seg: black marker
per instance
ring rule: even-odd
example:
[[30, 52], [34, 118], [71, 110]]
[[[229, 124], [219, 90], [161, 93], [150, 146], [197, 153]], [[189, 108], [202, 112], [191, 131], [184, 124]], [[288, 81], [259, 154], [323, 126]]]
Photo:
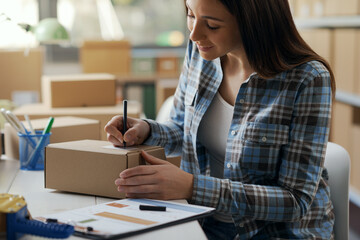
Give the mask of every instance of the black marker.
[[139, 205], [139, 209], [142, 210], [157, 211], [166, 211], [166, 207], [164, 206], [160, 206], [144, 205]]
[[[127, 130], [127, 100], [123, 100], [123, 138], [125, 134], [125, 133]], [[123, 144], [124, 148], [126, 147], [126, 143], [123, 139]]]
[[46, 223], [58, 223], [58, 220], [54, 218], [47, 218], [46, 221]]

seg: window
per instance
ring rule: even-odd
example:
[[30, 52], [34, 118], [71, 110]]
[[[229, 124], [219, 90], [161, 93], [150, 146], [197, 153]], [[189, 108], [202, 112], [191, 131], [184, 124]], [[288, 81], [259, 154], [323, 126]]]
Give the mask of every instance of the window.
[[173, 39], [168, 46], [179, 46], [184, 45], [184, 37], [186, 30], [186, 20], [183, 0], [111, 0], [58, 0], [57, 10], [58, 19], [70, 32], [73, 46], [80, 46], [81, 42], [86, 39], [96, 39], [115, 40], [124, 37], [130, 40], [133, 46], [154, 46], [159, 45], [164, 46], [164, 39]]
[[1, 34], [0, 43], [0, 48], [23, 48], [34, 47], [38, 44], [33, 34], [27, 32], [17, 25], [17, 23], [26, 23], [32, 25], [37, 25], [39, 16], [38, 5], [37, 0], [0, 0], [0, 30]]

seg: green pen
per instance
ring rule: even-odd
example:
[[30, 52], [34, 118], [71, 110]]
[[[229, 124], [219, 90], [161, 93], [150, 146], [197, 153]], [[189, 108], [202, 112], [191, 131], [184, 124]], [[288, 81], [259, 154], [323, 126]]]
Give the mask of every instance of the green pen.
[[[34, 168], [36, 166], [38, 157], [40, 153], [40, 150], [44, 144], [45, 138], [46, 140], [45, 136], [42, 136], [40, 139], [40, 140], [36, 146], [29, 159], [28, 164]], [[46, 128], [43, 130], [42, 135], [44, 135], [50, 133], [54, 120], [54, 118], [53, 117], [49, 117], [49, 119]]]
[[45, 129], [44, 129], [42, 134], [44, 135], [45, 134], [50, 133], [54, 120], [54, 119], [53, 117], [49, 117], [48, 123]]

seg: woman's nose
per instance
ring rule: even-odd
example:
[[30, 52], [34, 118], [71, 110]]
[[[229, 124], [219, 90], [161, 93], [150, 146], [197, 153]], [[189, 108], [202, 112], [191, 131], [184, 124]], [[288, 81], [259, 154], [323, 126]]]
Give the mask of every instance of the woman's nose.
[[189, 38], [193, 41], [199, 41], [205, 38], [204, 32], [202, 31], [201, 27], [198, 23], [197, 21], [194, 21], [191, 30], [190, 28], [190, 33]]

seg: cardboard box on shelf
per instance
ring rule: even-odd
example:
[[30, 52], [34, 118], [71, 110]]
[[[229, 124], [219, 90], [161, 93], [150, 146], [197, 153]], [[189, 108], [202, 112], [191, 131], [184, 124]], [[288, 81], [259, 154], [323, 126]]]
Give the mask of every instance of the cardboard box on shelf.
[[96, 106], [116, 105], [116, 77], [111, 74], [102, 73], [93, 74], [58, 75], [50, 75], [42, 77], [42, 90], [43, 102], [50, 107], [73, 107]]
[[[75, 117], [55, 117], [53, 125], [51, 130], [50, 143], [55, 143], [78, 140], [87, 139], [100, 140], [100, 124], [99, 120]], [[19, 138], [15, 129], [8, 123], [6, 123], [4, 131], [5, 135], [5, 153], [7, 157], [14, 159], [19, 159]], [[31, 120], [32, 125], [35, 130], [43, 130], [46, 125], [48, 121], [48, 118], [43, 118], [41, 119], [37, 119]], [[25, 127], [29, 130], [28, 121], [22, 121]]]
[[118, 192], [114, 181], [118, 177], [120, 172], [128, 168], [134, 167], [145, 163], [140, 154], [141, 149], [158, 158], [165, 159], [164, 149], [157, 146], [148, 146], [142, 145], [134, 147], [122, 148], [114, 148], [108, 141], [83, 140], [63, 143], [51, 144], [46, 147], [45, 154], [45, 188], [55, 189], [65, 191], [94, 195], [115, 198], [125, 198], [124, 194]]
[[158, 75], [175, 76], [179, 75], [178, 62], [178, 57], [166, 56], [158, 56], [157, 59], [156, 70]]
[[165, 100], [169, 97], [173, 95], [174, 95], [175, 92], [178, 84], [178, 79], [160, 79], [156, 81], [156, 111], [158, 112]]
[[358, 146], [358, 142], [360, 138], [360, 111], [357, 107], [354, 111], [354, 115], [352, 129], [352, 136], [351, 140], [352, 144], [352, 152], [350, 153], [351, 159], [350, 178], [350, 182], [351, 186], [355, 188], [356, 190], [360, 192], [360, 173], [359, 175], [360, 169], [360, 149]]
[[85, 40], [80, 50], [80, 57], [82, 68], [84, 73], [97, 73], [102, 72], [109, 73], [117, 75], [130, 74], [131, 70], [131, 49], [130, 42], [126, 40], [114, 41], [95, 41]]
[[292, 7], [293, 5], [294, 16], [298, 18], [308, 18], [312, 16], [312, 1], [314, 0], [296, 0], [294, 1]]
[[0, 99], [5, 99], [12, 100], [12, 96], [15, 91], [21, 91], [32, 92], [37, 95], [40, 100], [41, 86], [41, 77], [43, 70], [43, 54], [44, 52], [42, 48], [32, 48], [28, 50], [24, 49], [8, 50], [0, 50], [0, 63], [1, 69], [0, 74], [0, 78], [3, 83], [0, 88]]
[[349, 92], [350, 93], [355, 93], [357, 88], [356, 86], [358, 81], [357, 73], [360, 60], [358, 41], [359, 43], [359, 35], [360, 31], [355, 29], [335, 29], [334, 32], [334, 46], [333, 65], [333, 69], [336, 79], [337, 89]]
[[330, 141], [339, 144], [347, 150], [350, 155], [352, 151], [352, 142], [351, 135], [353, 122], [354, 110], [352, 106], [336, 101], [335, 100], [333, 104], [332, 117], [330, 135]]
[[352, 15], [356, 15], [360, 14], [360, 1], [358, 0], [345, 0], [341, 1], [337, 0], [325, 0], [324, 9], [324, 15], [329, 16], [337, 16]]
[[334, 31], [330, 29], [302, 29], [299, 31], [302, 37], [311, 48], [318, 54], [323, 57], [332, 65], [334, 60], [333, 61], [334, 37]]
[[[20, 120], [24, 120], [24, 114], [29, 115], [30, 119], [47, 118], [51, 116], [55, 117], [66, 116], [70, 116], [86, 118], [98, 120], [100, 123], [100, 140], [106, 140], [106, 134], [104, 130], [105, 126], [109, 120], [116, 115], [121, 115], [123, 112], [123, 108], [122, 104], [117, 105], [113, 106], [89, 107], [82, 107], [60, 108], [50, 108], [42, 104], [27, 104], [29, 105], [24, 105], [14, 110], [13, 112]], [[127, 111], [129, 117], [140, 118], [141, 106], [138, 102], [129, 101]]]
[[323, 17], [325, 14], [325, 5], [328, 0], [313, 0], [312, 3], [312, 16], [315, 17]]
[[134, 57], [136, 58], [132, 58], [132, 74], [135, 75], [154, 75], [156, 72], [156, 62], [154, 58], [148, 57]]

